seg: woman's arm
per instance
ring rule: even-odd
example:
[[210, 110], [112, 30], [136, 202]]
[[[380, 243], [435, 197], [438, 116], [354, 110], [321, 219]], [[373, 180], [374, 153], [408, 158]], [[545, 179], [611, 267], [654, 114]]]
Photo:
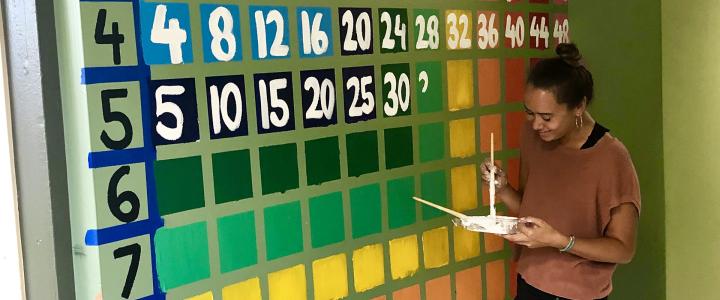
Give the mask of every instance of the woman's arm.
[[[636, 208], [631, 203], [625, 203], [611, 210], [611, 219], [606, 229], [604, 237], [598, 238], [577, 238], [573, 247], [569, 253], [594, 261], [612, 263], [626, 263], [630, 262], [635, 252], [635, 244], [638, 215]], [[510, 241], [531, 248], [549, 247], [562, 249], [569, 243], [570, 237], [561, 234], [544, 221], [533, 217], [526, 217], [521, 219], [525, 222], [519, 226], [520, 232], [516, 234], [503, 236]]]
[[[511, 214], [516, 215], [518, 214], [519, 209], [522, 198], [522, 192], [524, 188], [527, 177], [527, 170], [521, 159], [520, 170], [520, 185], [518, 191], [508, 184], [507, 173], [500, 168], [496, 166], [496, 198], [505, 203]], [[489, 182], [490, 172], [490, 167], [493, 165], [489, 159], [484, 161], [481, 169], [483, 181], [487, 184]]]

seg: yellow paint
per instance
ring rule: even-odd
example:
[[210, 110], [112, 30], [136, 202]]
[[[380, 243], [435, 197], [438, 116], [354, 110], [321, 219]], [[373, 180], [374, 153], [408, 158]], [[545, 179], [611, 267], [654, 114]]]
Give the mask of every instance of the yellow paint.
[[449, 121], [450, 137], [450, 153], [451, 157], [456, 157], [463, 158], [472, 156], [476, 154], [475, 139], [475, 118], [466, 118], [468, 119], [455, 120]]
[[353, 267], [354, 285], [356, 292], [362, 292], [383, 284], [385, 280], [384, 271], [383, 244], [373, 244], [353, 251]]
[[456, 111], [464, 109], [472, 108], [474, 104], [473, 64], [472, 60], [451, 60], [447, 62], [448, 109], [451, 111]]
[[391, 270], [392, 279], [400, 279], [409, 277], [416, 273], [419, 268], [419, 258], [417, 236], [415, 235], [408, 236], [395, 239], [389, 241], [390, 262]]
[[211, 292], [206, 292], [206, 293], [188, 298], [185, 299], [187, 300], [213, 300], [213, 293]]
[[453, 227], [454, 235], [454, 249], [455, 251], [454, 256], [456, 261], [462, 261], [479, 256], [480, 252], [480, 245], [479, 233], [466, 230], [460, 227]]
[[268, 274], [269, 296], [269, 300], [306, 300], [307, 296], [305, 270], [305, 266], [301, 264], [293, 267]]
[[259, 278], [256, 277], [251, 279], [224, 287], [222, 290], [222, 296], [223, 300], [262, 300], [261, 294], [260, 283]]
[[473, 163], [468, 165], [451, 168], [451, 180], [452, 202], [452, 208], [457, 211], [461, 212], [477, 208], [478, 204], [477, 185], [476, 167]]
[[423, 233], [422, 238], [424, 258], [424, 266], [429, 269], [436, 268], [448, 265], [449, 261], [449, 252], [448, 231], [447, 227], [442, 227], [430, 230]]
[[340, 299], [348, 296], [348, 286], [347, 269], [346, 254], [340, 254], [320, 259], [313, 261], [312, 265], [313, 271], [313, 277], [314, 295], [316, 300], [326, 300]]

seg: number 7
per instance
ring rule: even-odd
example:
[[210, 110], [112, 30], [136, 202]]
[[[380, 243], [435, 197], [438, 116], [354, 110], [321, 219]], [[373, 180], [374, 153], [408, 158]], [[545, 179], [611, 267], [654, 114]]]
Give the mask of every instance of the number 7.
[[121, 296], [126, 299], [129, 299], [134, 283], [138, 270], [141, 251], [141, 246], [136, 243], [129, 245], [114, 250], [113, 254], [115, 259], [127, 256], [131, 256], [131, 260], [126, 278]]

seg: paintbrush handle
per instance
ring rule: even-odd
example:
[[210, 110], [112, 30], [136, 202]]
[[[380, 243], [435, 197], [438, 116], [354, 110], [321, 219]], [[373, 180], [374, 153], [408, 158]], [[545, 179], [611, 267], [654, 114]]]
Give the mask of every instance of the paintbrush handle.
[[444, 207], [428, 201], [422, 199], [418, 197], [413, 197], [413, 199], [417, 201], [430, 206], [454, 216], [462, 219], [467, 218], [467, 216], [461, 213]]

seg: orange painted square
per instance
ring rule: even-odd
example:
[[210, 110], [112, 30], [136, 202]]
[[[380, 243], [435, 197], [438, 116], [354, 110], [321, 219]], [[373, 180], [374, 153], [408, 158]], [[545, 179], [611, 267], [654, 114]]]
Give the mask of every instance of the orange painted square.
[[421, 296], [420, 289], [418, 284], [399, 290], [393, 292], [393, 296], [392, 299], [395, 300], [420, 300]]
[[504, 238], [494, 234], [484, 233], [484, 242], [485, 252], [487, 253], [491, 253], [503, 250], [504, 248]]
[[500, 300], [505, 299], [505, 260], [496, 260], [486, 264], [487, 299], [488, 300]]
[[[482, 189], [482, 202], [484, 206], [489, 206], [489, 185], [483, 182]], [[498, 160], [496, 159], [495, 163], [498, 167], [503, 168], [503, 161]]]
[[510, 112], [506, 113], [506, 136], [507, 147], [510, 149], [519, 149], [520, 145], [520, 136], [522, 128], [527, 119], [524, 111], [518, 112]]
[[430, 280], [426, 282], [426, 299], [431, 300], [451, 300], [451, 296], [450, 279], [449, 275], [444, 276]]
[[506, 170], [508, 177], [508, 182], [513, 188], [518, 189], [520, 181], [520, 159], [518, 158], [510, 158], [507, 165]]
[[517, 262], [511, 260], [510, 265], [510, 274], [509, 278], [510, 286], [510, 293], [512, 298], [515, 298], [517, 294], [517, 275], [518, 277], [517, 270]]
[[456, 300], [482, 300], [482, 287], [483, 287], [481, 275], [481, 270], [479, 266], [460, 271], [456, 273]]
[[500, 82], [500, 63], [499, 59], [478, 59], [478, 87], [479, 101], [480, 105], [490, 105], [499, 103], [501, 91], [500, 90], [501, 85]]
[[385, 300], [387, 299], [385, 295], [383, 295], [370, 299], [373, 300]]
[[480, 117], [480, 151], [483, 153], [490, 153], [490, 134], [494, 132], [494, 149], [496, 152], [502, 150], [502, 116], [499, 114], [492, 115], [486, 115]]
[[505, 60], [505, 81], [506, 83], [505, 98], [507, 102], [522, 102], [524, 97], [525, 82], [526, 78], [525, 63], [525, 58], [512, 58]]

